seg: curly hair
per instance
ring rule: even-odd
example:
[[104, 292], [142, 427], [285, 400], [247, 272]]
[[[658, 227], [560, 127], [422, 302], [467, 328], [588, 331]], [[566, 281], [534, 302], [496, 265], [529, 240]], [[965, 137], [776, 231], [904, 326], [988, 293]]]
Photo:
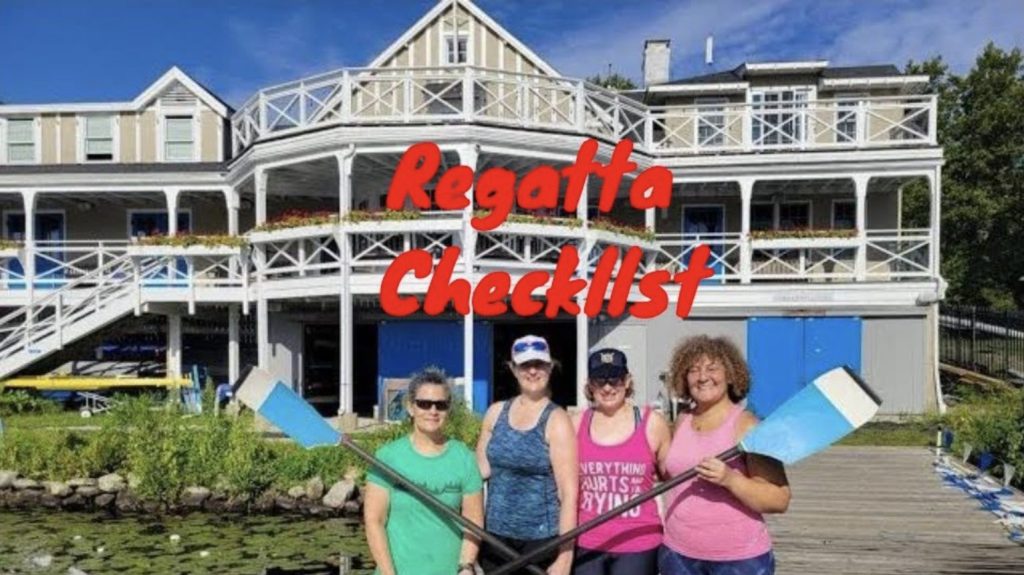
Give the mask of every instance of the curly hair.
[[724, 337], [711, 338], [703, 334], [686, 339], [676, 346], [671, 357], [669, 380], [671, 388], [680, 398], [690, 400], [687, 382], [687, 372], [703, 357], [720, 362], [724, 369], [730, 399], [734, 402], [738, 402], [745, 398], [749, 392], [750, 380], [749, 368], [740, 351], [732, 341]]

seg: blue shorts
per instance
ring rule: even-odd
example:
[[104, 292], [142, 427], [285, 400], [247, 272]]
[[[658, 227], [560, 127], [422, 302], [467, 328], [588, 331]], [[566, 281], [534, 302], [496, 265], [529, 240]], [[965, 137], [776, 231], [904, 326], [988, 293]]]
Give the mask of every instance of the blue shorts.
[[662, 545], [658, 558], [661, 575], [774, 575], [775, 569], [775, 559], [772, 551], [753, 558], [734, 561], [712, 561], [689, 558]]
[[658, 575], [658, 547], [645, 552], [623, 553], [613, 553], [577, 548], [574, 561], [573, 575]]

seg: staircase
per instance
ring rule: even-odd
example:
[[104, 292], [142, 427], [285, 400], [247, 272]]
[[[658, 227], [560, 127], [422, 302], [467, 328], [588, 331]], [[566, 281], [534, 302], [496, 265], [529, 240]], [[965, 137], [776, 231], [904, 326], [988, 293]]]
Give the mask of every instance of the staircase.
[[66, 345], [103, 327], [135, 310], [141, 303], [141, 278], [150, 276], [152, 272], [167, 265], [158, 258], [134, 262], [126, 253], [69, 282], [60, 288], [30, 303], [0, 319], [0, 380], [11, 376], [34, 362], [62, 349]]

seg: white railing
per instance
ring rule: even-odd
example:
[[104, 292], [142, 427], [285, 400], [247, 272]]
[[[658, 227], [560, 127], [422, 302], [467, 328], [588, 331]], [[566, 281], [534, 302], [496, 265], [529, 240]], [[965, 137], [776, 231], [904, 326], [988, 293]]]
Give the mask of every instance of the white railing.
[[[66, 283], [63, 287], [29, 303], [0, 318], [0, 363], [21, 351], [40, 353], [61, 347], [65, 342], [63, 334], [76, 324], [101, 315], [115, 305], [126, 311], [131, 308], [132, 302], [131, 294], [137, 284], [134, 279], [140, 271], [127, 255], [122, 255], [108, 261], [102, 266]], [[148, 273], [151, 269], [160, 267], [160, 262], [147, 262], [141, 273]], [[3, 373], [9, 373], [12, 368], [4, 363]], [[32, 349], [48, 344], [51, 349]]]
[[710, 254], [705, 264], [716, 273], [711, 279], [723, 282], [739, 280], [741, 276], [740, 262], [741, 254], [741, 233], [716, 233], [714, 234], [659, 234], [657, 238], [658, 252], [651, 269], [665, 269], [673, 273], [685, 270], [688, 266], [693, 250], [700, 245], [707, 245], [710, 249]]
[[929, 229], [905, 229], [901, 230], [867, 230], [866, 277], [871, 280], [882, 278], [901, 279], [911, 279], [928, 278], [932, 276], [932, 237]]
[[35, 287], [44, 289], [60, 287], [75, 279], [86, 276], [90, 272], [104, 267], [106, 263], [126, 253], [129, 240], [108, 240], [102, 241], [75, 240], [71, 241], [37, 241], [31, 251], [25, 249], [24, 253], [27, 258], [31, 252], [35, 254]]
[[651, 153], [692, 154], [734, 151], [849, 148], [936, 144], [936, 97], [932, 95], [889, 96], [766, 103], [738, 103], [651, 107], [629, 97], [580, 80], [465, 66], [434, 68], [360, 68], [346, 69], [264, 89], [248, 100], [232, 117], [233, 143], [236, 155], [261, 138], [329, 125], [479, 123], [565, 131], [612, 140], [631, 139], [641, 149]]
[[860, 242], [855, 238], [846, 239], [830, 238], [779, 238], [770, 240], [755, 240], [751, 242], [751, 257], [750, 272], [752, 281], [765, 280], [847, 281], [854, 281], [856, 277], [856, 256]]

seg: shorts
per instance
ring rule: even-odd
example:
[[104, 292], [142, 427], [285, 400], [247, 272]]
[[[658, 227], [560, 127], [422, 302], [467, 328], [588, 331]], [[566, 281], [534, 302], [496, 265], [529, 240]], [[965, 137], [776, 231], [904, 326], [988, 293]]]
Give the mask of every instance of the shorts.
[[662, 575], [774, 575], [775, 569], [775, 561], [773, 552], [769, 551], [759, 556], [747, 559], [732, 561], [716, 561], [693, 559], [662, 546], [659, 554], [658, 563]]
[[613, 553], [587, 549], [577, 548], [574, 561], [573, 575], [658, 575], [658, 557], [659, 547], [647, 551], [628, 553]]

